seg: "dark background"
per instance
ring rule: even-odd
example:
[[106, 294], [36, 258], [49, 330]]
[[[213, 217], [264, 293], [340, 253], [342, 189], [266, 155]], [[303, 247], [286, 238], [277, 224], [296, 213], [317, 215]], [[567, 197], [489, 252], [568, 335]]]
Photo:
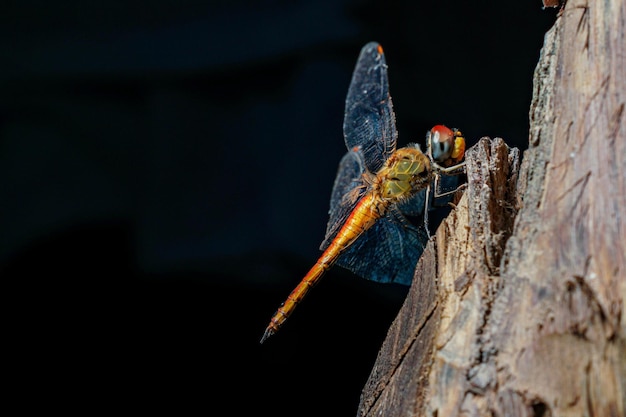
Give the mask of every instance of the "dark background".
[[260, 346], [259, 339], [272, 314], [316, 259], [325, 230], [328, 201], [338, 162], [345, 151], [342, 136], [343, 103], [357, 55], [366, 41], [377, 40], [385, 49], [401, 145], [423, 140], [425, 132], [438, 122], [463, 130], [471, 146], [482, 136], [503, 137], [511, 146], [526, 147], [533, 72], [545, 32], [554, 21], [556, 10], [543, 10], [541, 1], [503, 2], [325, 1], [109, 1], [101, 3], [76, 1], [3, 3], [0, 10], [0, 272], [9, 309], [4, 344], [12, 349], [7, 361], [18, 369], [10, 384], [31, 403], [55, 409], [212, 410], [218, 406], [231, 415], [268, 412], [274, 415], [355, 415], [360, 394], [388, 328], [408, 289], [366, 282], [337, 267], [329, 273], [277, 335]]

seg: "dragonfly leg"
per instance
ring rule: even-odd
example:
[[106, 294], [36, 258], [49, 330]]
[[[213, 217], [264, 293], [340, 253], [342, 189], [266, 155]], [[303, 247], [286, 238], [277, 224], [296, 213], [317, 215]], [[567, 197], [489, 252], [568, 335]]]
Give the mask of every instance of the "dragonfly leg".
[[433, 198], [435, 199], [453, 194], [463, 189], [467, 186], [467, 183], [464, 183], [457, 187], [453, 190], [447, 191], [442, 191], [440, 185], [440, 181], [442, 173], [447, 176], [462, 175], [465, 171], [465, 161], [456, 165], [446, 168], [440, 166], [435, 163], [436, 169], [434, 173], [434, 187]]
[[[451, 195], [467, 187], [467, 183], [462, 184], [452, 190], [444, 191], [441, 188], [441, 172], [435, 172], [433, 184], [428, 186], [425, 191], [424, 225], [429, 239], [430, 239], [431, 235], [429, 227], [429, 210], [435, 207], [444, 207], [452, 204], [449, 202], [437, 205], [437, 199]], [[448, 175], [458, 175], [463, 172], [459, 172], [457, 173]], [[458, 165], [456, 169], [459, 169]]]
[[466, 188], [467, 187], [467, 183], [463, 183], [453, 190], [440, 193], [434, 193], [434, 198], [439, 198], [447, 196], [453, 194]]
[[466, 163], [465, 161], [458, 164], [447, 167], [444, 167], [438, 164], [433, 160], [431, 160], [431, 165], [435, 168], [437, 172], [446, 174], [447, 175], [457, 175], [463, 173]]

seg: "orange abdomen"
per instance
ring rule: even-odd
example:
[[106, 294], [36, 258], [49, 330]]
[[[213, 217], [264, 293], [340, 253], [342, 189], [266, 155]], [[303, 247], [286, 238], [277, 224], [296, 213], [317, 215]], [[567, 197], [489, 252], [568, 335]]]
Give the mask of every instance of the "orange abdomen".
[[262, 338], [261, 343], [270, 336], [276, 333], [307, 293], [319, 280], [322, 276], [335, 262], [341, 253], [353, 243], [363, 232], [371, 227], [384, 213], [385, 203], [372, 192], [365, 195], [357, 204], [352, 212], [331, 243], [313, 266], [273, 316]]

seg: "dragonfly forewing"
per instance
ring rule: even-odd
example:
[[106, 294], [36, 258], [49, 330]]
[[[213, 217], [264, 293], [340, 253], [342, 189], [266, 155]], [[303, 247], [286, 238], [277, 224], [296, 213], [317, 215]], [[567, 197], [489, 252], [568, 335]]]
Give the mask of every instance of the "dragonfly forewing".
[[362, 48], [354, 70], [352, 79], [346, 99], [343, 131], [346, 145], [349, 150], [359, 146], [362, 150], [366, 167], [372, 173], [377, 172], [396, 148], [397, 133], [395, 125], [395, 118], [390, 95], [386, 62], [381, 46], [374, 42], [370, 42]]

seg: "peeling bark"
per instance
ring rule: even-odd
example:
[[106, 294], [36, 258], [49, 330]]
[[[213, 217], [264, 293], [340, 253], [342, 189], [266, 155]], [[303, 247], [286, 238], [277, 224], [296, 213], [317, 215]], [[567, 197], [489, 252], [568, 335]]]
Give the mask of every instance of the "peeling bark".
[[394, 416], [415, 415], [438, 416], [626, 416], [626, 322], [623, 302], [626, 297], [626, 122], [626, 8], [624, 0], [608, 0], [604, 2], [568, 2], [546, 37], [534, 78], [534, 93], [530, 111], [529, 145], [520, 168], [518, 150], [508, 148], [503, 140], [484, 138], [467, 152], [468, 187], [460, 202], [439, 229], [418, 263], [413, 286], [383, 345], [362, 395], [359, 416]]

